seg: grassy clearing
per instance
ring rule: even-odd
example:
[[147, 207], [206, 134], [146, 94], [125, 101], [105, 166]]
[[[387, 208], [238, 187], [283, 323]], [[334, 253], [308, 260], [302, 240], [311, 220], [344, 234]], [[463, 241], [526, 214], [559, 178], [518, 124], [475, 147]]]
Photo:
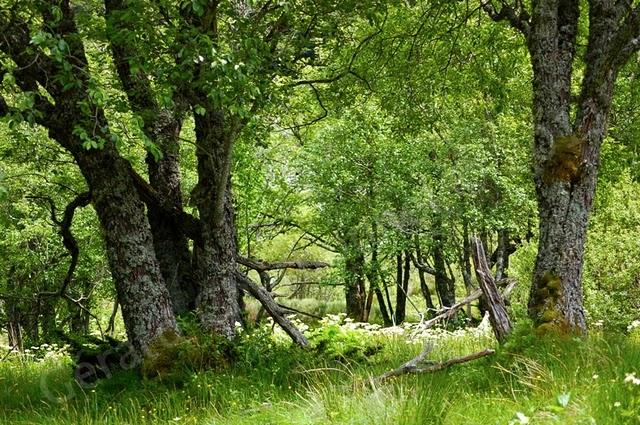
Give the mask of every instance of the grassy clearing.
[[[262, 334], [259, 343], [249, 338], [233, 366], [202, 372], [184, 372], [179, 379], [143, 379], [133, 372], [122, 372], [102, 381], [93, 389], [82, 389], [72, 380], [69, 358], [55, 356], [39, 361], [23, 358], [13, 358], [0, 364], [0, 421], [4, 424], [357, 424], [594, 424], [640, 424], [640, 388], [628, 374], [640, 374], [640, 345], [627, 337], [595, 334], [586, 340], [541, 339], [517, 335], [494, 356], [433, 374], [405, 376], [381, 385], [372, 385], [368, 378], [400, 364], [418, 353], [422, 345], [408, 341], [405, 335], [370, 334], [366, 331], [349, 330], [339, 335], [326, 332], [317, 340], [331, 338], [338, 346], [352, 344], [382, 344], [382, 350], [371, 356], [354, 355], [354, 359], [325, 354], [339, 352], [338, 348], [324, 347], [324, 354], [301, 352], [277, 338], [266, 343]], [[437, 344], [432, 359], [442, 359], [477, 351], [492, 343], [486, 335], [470, 333], [441, 333], [432, 335]]]

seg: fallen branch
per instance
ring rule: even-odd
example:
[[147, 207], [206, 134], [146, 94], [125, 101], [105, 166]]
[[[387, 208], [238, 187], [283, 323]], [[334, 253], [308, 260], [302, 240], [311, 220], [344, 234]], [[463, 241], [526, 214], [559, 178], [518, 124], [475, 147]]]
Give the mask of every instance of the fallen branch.
[[271, 263], [257, 260], [253, 260], [239, 255], [236, 260], [238, 263], [256, 271], [260, 272], [273, 270], [290, 269], [316, 269], [329, 267], [329, 264], [323, 262], [303, 261], [290, 261]]
[[450, 307], [439, 311], [435, 317], [425, 322], [421, 325], [421, 329], [427, 329], [433, 327], [437, 323], [442, 320], [446, 320], [454, 316], [461, 308], [470, 303], [474, 301], [479, 299], [482, 295], [482, 291], [479, 289], [474, 292], [462, 300]]
[[[374, 379], [373, 382], [383, 382], [391, 378], [405, 374], [412, 373], [430, 373], [442, 370], [451, 366], [471, 361], [494, 354], [495, 350], [491, 349], [487, 349], [464, 356], [455, 358], [440, 362], [425, 360], [434, 347], [430, 344], [425, 344], [424, 348], [418, 356], [405, 363], [401, 366], [382, 375]], [[420, 365], [424, 362], [424, 366]]]
[[280, 305], [276, 302], [268, 291], [241, 273], [237, 271], [236, 276], [240, 288], [250, 294], [259, 301], [268, 313], [292, 339], [294, 342], [302, 347], [307, 347], [309, 343], [300, 330], [296, 328], [286, 316], [286, 313]]
[[[450, 307], [439, 310], [433, 318], [425, 322], [421, 326], [421, 328], [426, 329], [433, 327], [437, 322], [449, 319], [455, 315], [461, 308], [470, 303], [477, 300], [482, 297], [483, 293], [481, 289], [478, 289], [457, 303]], [[506, 302], [517, 283], [516, 279], [507, 278], [497, 282], [497, 286], [504, 286], [504, 290], [502, 292], [502, 299]]]

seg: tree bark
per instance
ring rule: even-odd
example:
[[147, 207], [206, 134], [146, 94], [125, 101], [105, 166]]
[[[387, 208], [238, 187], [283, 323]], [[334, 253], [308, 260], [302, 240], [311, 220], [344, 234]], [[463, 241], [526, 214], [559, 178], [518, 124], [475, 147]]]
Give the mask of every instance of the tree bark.
[[235, 324], [242, 322], [236, 279], [236, 248], [234, 216], [230, 184], [231, 149], [235, 135], [230, 131], [231, 123], [225, 122], [223, 112], [207, 112], [203, 115], [195, 114], [198, 167], [198, 182], [192, 191], [192, 197], [198, 209], [202, 225], [202, 241], [194, 247], [196, 280], [202, 285], [196, 302], [199, 319], [204, 328], [229, 338], [235, 337]]
[[404, 322], [406, 315], [406, 305], [408, 294], [408, 290], [410, 275], [410, 257], [409, 253], [405, 253], [404, 258], [402, 253], [398, 253], [396, 258], [397, 266], [396, 286], [397, 290], [396, 295], [396, 306], [394, 316], [394, 324], [398, 325]]
[[534, 6], [529, 47], [534, 74], [533, 88], [534, 136], [534, 178], [539, 209], [539, 244], [529, 302], [529, 313], [543, 331], [550, 330], [562, 332], [585, 333], [586, 329], [581, 280], [588, 220], [594, 198], [601, 143], [604, 137], [616, 71], [609, 66], [600, 67], [607, 51], [616, 22], [607, 22], [611, 11], [602, 10], [599, 17], [595, 9], [590, 11], [590, 32], [586, 58], [587, 65], [575, 121], [571, 122], [571, 94], [572, 74], [579, 14], [579, 1], [565, 0], [554, 8], [544, 2], [540, 2]]
[[116, 284], [117, 296], [120, 301], [123, 317], [129, 340], [135, 347], [142, 351], [146, 349], [153, 340], [168, 331], [178, 332], [168, 293], [155, 254], [153, 239], [143, 203], [139, 197], [131, 179], [128, 164], [107, 145], [102, 150], [78, 151], [74, 155], [91, 189], [93, 204], [104, 230], [108, 258], [112, 275]]
[[[150, 79], [143, 70], [139, 69], [132, 73], [130, 62], [132, 58], [143, 61], [148, 60], [145, 53], [139, 51], [129, 42], [127, 36], [131, 33], [130, 23], [121, 18], [127, 7], [122, 0], [105, 0], [106, 19], [109, 27], [107, 31], [117, 73], [132, 109], [143, 120], [142, 131], [163, 155], [159, 159], [148, 153], [146, 159], [150, 184], [163, 201], [163, 206], [171, 208], [176, 211], [182, 211], [181, 175], [179, 165], [180, 151], [179, 136], [182, 124], [182, 102], [174, 96], [175, 107], [171, 110], [160, 107], [156, 101], [156, 95], [153, 91]], [[151, 228], [155, 250], [165, 282], [170, 293], [174, 314], [181, 314], [194, 309], [197, 292], [197, 285], [191, 272], [192, 268], [188, 240], [173, 216], [166, 214], [162, 208], [148, 203], [148, 217]]]
[[640, 6], [631, 2], [589, 0], [589, 34], [584, 58], [585, 68], [577, 103], [572, 100], [571, 90], [581, 3], [577, 0], [540, 0], [532, 2], [531, 19], [520, 1], [514, 7], [503, 1], [499, 13], [489, 1], [482, 6], [491, 18], [497, 21], [506, 20], [526, 36], [534, 75], [533, 83], [534, 147], [533, 151], [534, 179], [539, 209], [539, 221], [540, 237], [529, 302], [529, 313], [541, 331], [584, 334], [587, 330], [582, 302], [582, 268], [588, 221], [594, 197], [601, 145], [605, 136], [615, 81], [619, 70], [640, 47]]
[[[41, 12], [48, 31], [53, 32], [66, 42], [65, 61], [71, 71], [65, 70], [62, 64], [52, 60], [47, 54], [31, 44], [30, 25], [22, 21], [0, 22], [9, 35], [0, 41], [0, 49], [14, 60], [21, 69], [15, 74], [17, 85], [23, 90], [33, 91], [46, 90], [53, 102], [41, 95], [35, 95], [34, 108], [38, 110], [36, 121], [48, 129], [49, 135], [72, 154], [90, 188], [92, 201], [103, 230], [111, 272], [122, 307], [123, 316], [129, 340], [138, 351], [144, 351], [154, 339], [166, 332], [177, 332], [177, 327], [166, 288], [154, 250], [152, 237], [143, 202], [137, 192], [131, 174], [131, 166], [118, 152], [102, 108], [94, 102], [88, 90], [90, 72], [81, 36], [77, 30], [73, 10], [68, 2], [59, 2], [61, 17], [53, 17], [49, 8], [43, 8]], [[71, 89], [64, 84], [70, 79], [74, 83]], [[96, 144], [89, 150], [86, 144]]]

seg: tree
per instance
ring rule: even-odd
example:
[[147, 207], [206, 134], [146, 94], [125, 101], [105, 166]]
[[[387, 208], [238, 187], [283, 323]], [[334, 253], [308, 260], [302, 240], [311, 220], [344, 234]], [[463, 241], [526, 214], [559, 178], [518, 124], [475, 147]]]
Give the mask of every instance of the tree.
[[[492, 2], [483, 2], [482, 6], [491, 18], [497, 21], [505, 20], [524, 35], [530, 55], [533, 72], [534, 162], [534, 176], [539, 212], [539, 245], [529, 302], [529, 313], [542, 330], [554, 330], [562, 332], [583, 333], [587, 331], [583, 303], [581, 278], [588, 221], [594, 198], [601, 148], [606, 132], [616, 79], [621, 69], [640, 46], [640, 6], [628, 1], [589, 0], [587, 17], [579, 0], [537, 0], [532, 2], [530, 14], [522, 2], [499, 2], [499, 8]], [[584, 35], [581, 30], [581, 19], [588, 21], [586, 49], [582, 55], [578, 48], [578, 42]], [[574, 68], [584, 66], [578, 92], [574, 94]]]
[[3, 97], [0, 101], [0, 113], [18, 119], [25, 116], [28, 122], [41, 125], [47, 129], [49, 136], [72, 154], [84, 177], [91, 193], [91, 200], [103, 229], [111, 271], [117, 290], [129, 339], [136, 349], [142, 351], [156, 338], [166, 332], [177, 332], [177, 325], [171, 307], [168, 293], [154, 252], [152, 235], [145, 213], [145, 206], [135, 187], [131, 166], [119, 153], [116, 145], [118, 138], [110, 129], [104, 113], [104, 97], [89, 68], [85, 47], [77, 26], [75, 12], [67, 1], [45, 2], [6, 2], [0, 11], [0, 26], [6, 35], [0, 42], [0, 49], [5, 56], [0, 71], [3, 77], [9, 74], [14, 82], [14, 90], [31, 99], [24, 111], [9, 105]]

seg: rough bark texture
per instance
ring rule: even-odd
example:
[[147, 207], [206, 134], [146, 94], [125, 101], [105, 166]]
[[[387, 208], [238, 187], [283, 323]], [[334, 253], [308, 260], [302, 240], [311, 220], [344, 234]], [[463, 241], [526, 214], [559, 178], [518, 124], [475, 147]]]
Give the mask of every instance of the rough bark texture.
[[[176, 314], [181, 314], [194, 309], [198, 289], [192, 273], [191, 254], [189, 250], [188, 240], [173, 217], [166, 215], [163, 210], [148, 207], [148, 215], [153, 237], [156, 254], [159, 261], [163, 276], [170, 294], [173, 308]], [[182, 209], [182, 197], [180, 185], [179, 154], [179, 146], [177, 140], [180, 128], [179, 121], [168, 116], [167, 127], [157, 129], [152, 133], [167, 132], [172, 133], [166, 137], [157, 134], [155, 141], [163, 152], [163, 157], [158, 159], [148, 154], [147, 160], [150, 184], [169, 206], [177, 211]]]
[[581, 1], [577, 0], [537, 0], [532, 3], [531, 19], [520, 1], [514, 7], [503, 1], [499, 12], [491, 2], [483, 3], [483, 9], [496, 21], [505, 20], [525, 35], [530, 53], [533, 71], [534, 159], [534, 177], [539, 208], [540, 239], [529, 303], [529, 313], [543, 331], [586, 333], [581, 282], [584, 250], [588, 221], [594, 197], [601, 145], [606, 132], [614, 85], [618, 71], [640, 47], [640, 5], [625, 1], [589, 0], [589, 35], [584, 59], [586, 65], [577, 102], [572, 106], [571, 86]]
[[116, 284], [117, 295], [121, 305], [123, 318], [130, 342], [140, 350], [145, 350], [153, 340], [167, 331], [177, 331], [177, 327], [166, 288], [155, 253], [151, 231], [145, 213], [145, 208], [133, 186], [129, 172], [129, 164], [106, 147], [102, 150], [95, 150], [74, 155], [91, 189], [93, 204], [104, 230], [108, 257], [112, 275]]
[[[140, 351], [145, 350], [153, 340], [163, 333], [177, 331], [176, 323], [154, 250], [151, 233], [144, 205], [137, 193], [130, 172], [130, 165], [119, 155], [113, 142], [102, 109], [93, 103], [87, 91], [89, 70], [82, 42], [76, 28], [72, 9], [67, 2], [60, 2], [61, 19], [53, 19], [48, 8], [42, 10], [44, 21], [48, 23], [48, 30], [56, 32], [67, 43], [69, 54], [65, 57], [74, 73], [70, 78], [60, 64], [49, 59], [45, 53], [30, 45], [29, 26], [24, 22], [0, 22], [2, 28], [9, 36], [0, 41], [0, 48], [16, 62], [20, 68], [15, 80], [20, 88], [38, 93], [37, 83], [46, 90], [55, 103], [50, 103], [46, 97], [37, 95], [34, 107], [40, 112], [37, 122], [47, 128], [51, 137], [72, 153], [92, 193], [92, 202], [103, 229], [111, 271], [122, 307], [123, 317], [130, 342]], [[88, 138], [104, 144], [102, 148], [87, 149], [82, 145]], [[79, 83], [71, 88], [64, 87], [64, 80], [72, 78]]]
[[[109, 30], [107, 31], [117, 72], [132, 109], [136, 113], [142, 118], [144, 133], [156, 146], [162, 154], [162, 158], [155, 158], [150, 152], [146, 158], [150, 185], [161, 199], [164, 207], [168, 207], [175, 211], [182, 211], [181, 176], [179, 166], [179, 156], [180, 152], [179, 137], [182, 121], [181, 102], [176, 99], [174, 111], [162, 108], [156, 102], [150, 79], [143, 70], [137, 69], [134, 75], [131, 70], [130, 61], [133, 57], [144, 60], [146, 52], [139, 52], [128, 41], [130, 23], [122, 19], [126, 6], [122, 0], [105, 0], [105, 8]], [[148, 203], [148, 217], [153, 235], [154, 245], [162, 273], [170, 294], [173, 308], [176, 315], [194, 309], [197, 289], [191, 270], [191, 256], [187, 238], [176, 221], [176, 217], [165, 213], [164, 209]]]
[[233, 135], [229, 133], [222, 113], [207, 113], [203, 116], [199, 115], [195, 116], [198, 166], [198, 182], [193, 191], [192, 196], [199, 212], [202, 224], [202, 239], [200, 244], [196, 245], [195, 268], [197, 281], [202, 285], [196, 302], [199, 318], [204, 328], [230, 338], [235, 337], [235, 323], [242, 321], [238, 297], [236, 277], [236, 246], [233, 208], [230, 187], [230, 158]]
[[579, 8], [578, 0], [565, 0], [558, 3], [540, 1], [534, 6], [529, 46], [534, 74], [533, 88], [534, 134], [534, 176], [539, 209], [539, 248], [535, 266], [529, 304], [529, 313], [543, 330], [548, 328], [565, 332], [587, 332], [582, 300], [581, 278], [588, 220], [594, 198], [601, 143], [605, 135], [607, 117], [612, 95], [614, 76], [613, 70], [603, 72], [593, 69], [606, 53], [607, 36], [616, 27], [615, 22], [607, 22], [606, 15], [594, 18], [595, 9], [591, 11], [590, 33], [587, 57], [587, 68], [575, 122], [571, 123], [571, 87]]

